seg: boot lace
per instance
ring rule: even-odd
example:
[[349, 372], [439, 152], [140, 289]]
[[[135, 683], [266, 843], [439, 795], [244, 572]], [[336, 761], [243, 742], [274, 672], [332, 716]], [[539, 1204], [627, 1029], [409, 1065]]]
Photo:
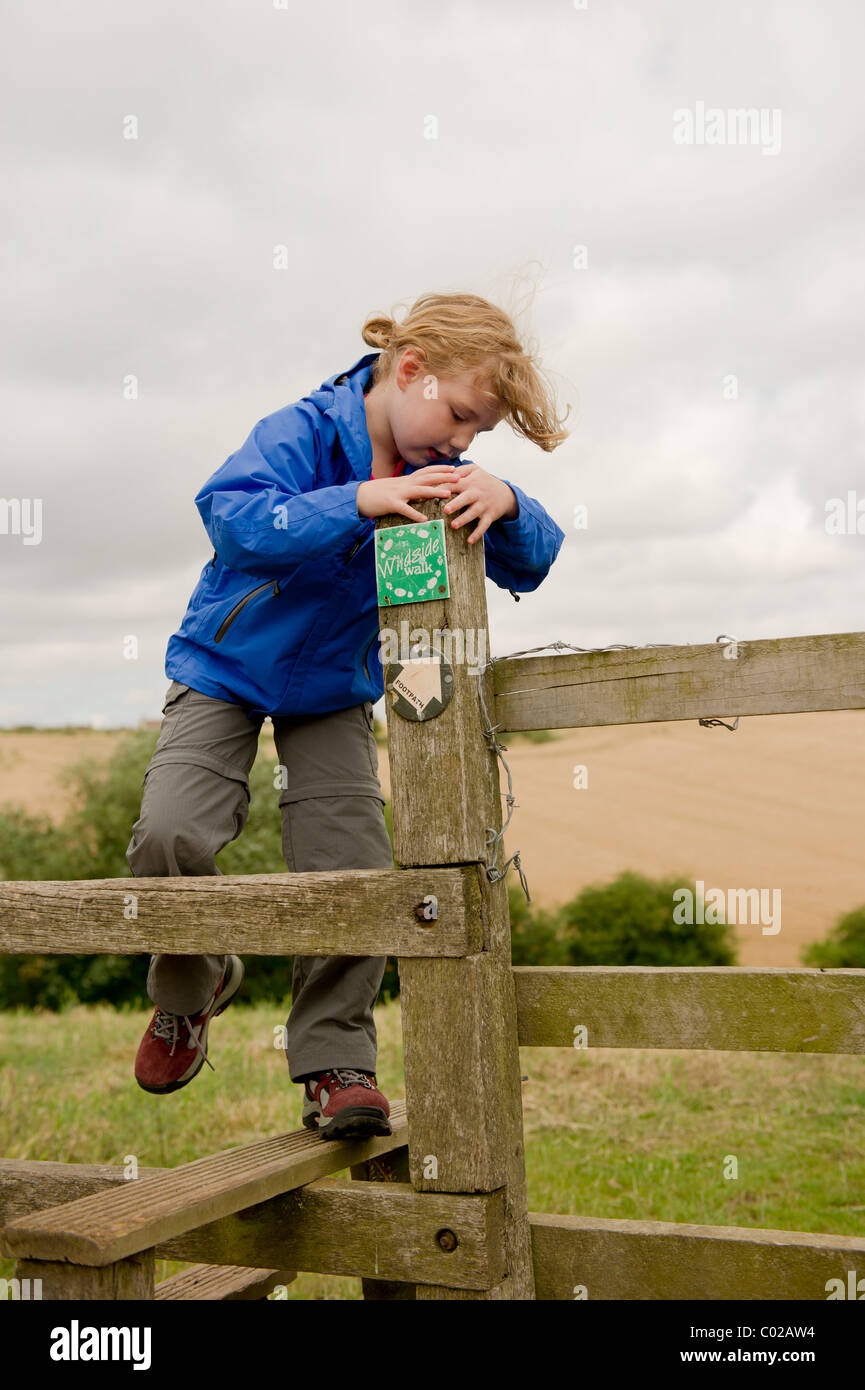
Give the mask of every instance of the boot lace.
[[171, 1043], [170, 1055], [173, 1056], [179, 1037], [179, 1021], [181, 1017], [186, 1026], [188, 1033], [204, 1060], [211, 1069], [215, 1070], [200, 1042], [197, 1033], [193, 1028], [188, 1016], [180, 1016], [157, 1009], [155, 1013], [154, 1022], [151, 1032], [152, 1037]]
[[375, 1089], [374, 1083], [366, 1073], [355, 1069], [347, 1068], [333, 1069], [329, 1074], [335, 1077], [341, 1085], [362, 1085], [369, 1089]]

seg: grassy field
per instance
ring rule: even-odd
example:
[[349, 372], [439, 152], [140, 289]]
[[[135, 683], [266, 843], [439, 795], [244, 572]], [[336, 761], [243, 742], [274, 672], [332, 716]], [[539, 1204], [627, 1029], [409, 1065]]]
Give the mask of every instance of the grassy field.
[[[865, 1064], [856, 1056], [545, 1049], [521, 1049], [529, 1208], [534, 1211], [773, 1228], [865, 1236]], [[300, 1127], [301, 1088], [290, 1082], [284, 1054], [273, 1046], [274, 1029], [285, 1021], [285, 1013], [262, 1007], [231, 1010], [213, 1025], [209, 1049], [216, 1071], [203, 1070], [190, 1086], [167, 1098], [150, 1097], [135, 1085], [131, 1066], [147, 1015], [79, 1006], [63, 1014], [0, 1013], [0, 1154], [12, 1158], [121, 1164], [133, 1153], [141, 1165], [172, 1166], [239, 1144]], [[399, 1002], [378, 1007], [379, 1081], [391, 1101], [404, 1097]], [[358, 1299], [360, 1280], [303, 1274], [288, 1289], [290, 1299]], [[727, 1154], [738, 1159], [738, 1179], [723, 1177]], [[157, 1279], [184, 1266], [161, 1261]], [[0, 1277], [12, 1275], [12, 1262], [0, 1260]]]

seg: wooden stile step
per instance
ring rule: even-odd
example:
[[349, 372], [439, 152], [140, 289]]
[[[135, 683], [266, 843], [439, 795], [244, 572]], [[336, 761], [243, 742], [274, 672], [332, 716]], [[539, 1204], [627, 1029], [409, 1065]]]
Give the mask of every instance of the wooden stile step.
[[287, 1285], [296, 1279], [296, 1272], [235, 1266], [216, 1266], [198, 1263], [156, 1284], [154, 1295], [155, 1300], [170, 1301], [244, 1301], [262, 1299], [278, 1285]]
[[196, 1228], [405, 1145], [409, 1141], [405, 1101], [395, 1101], [391, 1107], [392, 1136], [378, 1136], [365, 1140], [325, 1141], [316, 1133], [304, 1128], [182, 1165], [158, 1176], [134, 1180], [115, 1188], [16, 1219], [4, 1228], [4, 1243], [14, 1257], [97, 1266], [110, 1264]]

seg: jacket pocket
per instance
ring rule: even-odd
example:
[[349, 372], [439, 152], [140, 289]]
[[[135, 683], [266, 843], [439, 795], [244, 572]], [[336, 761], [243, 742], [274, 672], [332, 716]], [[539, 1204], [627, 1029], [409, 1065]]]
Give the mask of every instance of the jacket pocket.
[[252, 599], [270, 589], [275, 597], [280, 593], [278, 580], [268, 580], [248, 593], [236, 603], [220, 624], [214, 636], [214, 641], [218, 643], [223, 639], [232, 624], [243, 609]]
[[378, 629], [373, 635], [365, 649], [363, 659], [363, 668], [366, 675], [367, 679], [371, 679], [371, 675], [368, 667], [367, 660], [372, 647], [379, 635]]

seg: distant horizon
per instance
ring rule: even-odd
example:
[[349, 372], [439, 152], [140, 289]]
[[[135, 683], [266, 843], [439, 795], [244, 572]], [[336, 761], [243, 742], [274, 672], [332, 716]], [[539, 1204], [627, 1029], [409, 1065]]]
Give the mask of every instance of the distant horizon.
[[[162, 715], [151, 718], [142, 717], [138, 724], [119, 724], [105, 725], [69, 723], [65, 724], [34, 724], [0, 725], [0, 733], [49, 732], [62, 733], [66, 732], [111, 733], [143, 730], [147, 728], [157, 731], [162, 725]], [[383, 722], [383, 715], [379, 710], [382, 700], [373, 705], [375, 719]], [[262, 729], [271, 723], [271, 715], [263, 716]], [[0, 787], [2, 787], [2, 771], [0, 771]]]

